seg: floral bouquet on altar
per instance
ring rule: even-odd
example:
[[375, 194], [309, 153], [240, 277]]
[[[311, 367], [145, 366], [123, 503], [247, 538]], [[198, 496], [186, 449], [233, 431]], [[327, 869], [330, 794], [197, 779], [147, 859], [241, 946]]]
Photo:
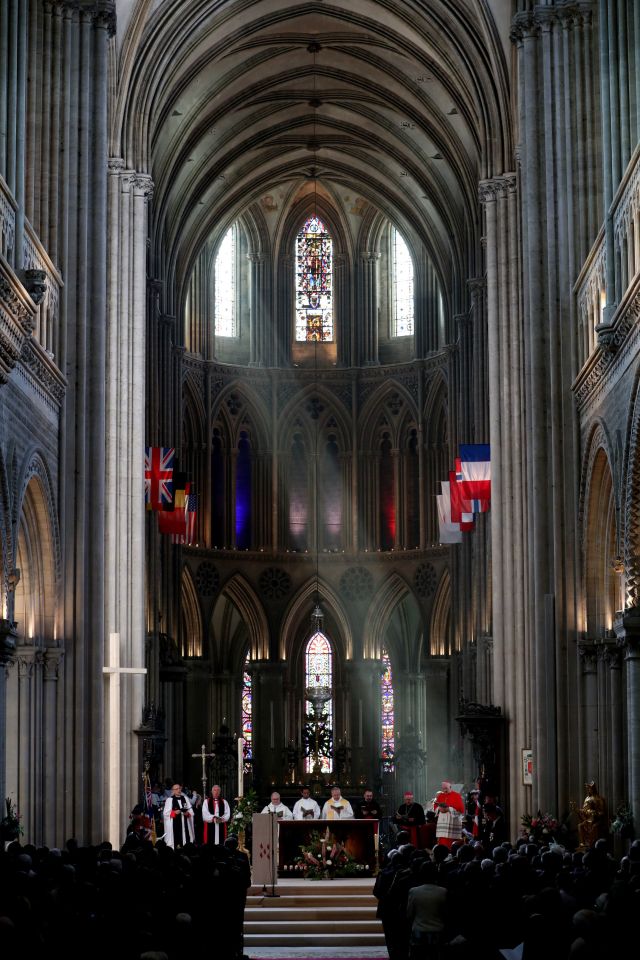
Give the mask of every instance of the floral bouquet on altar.
[[230, 834], [237, 835], [251, 827], [253, 814], [257, 809], [258, 804], [256, 791], [251, 788], [246, 791], [244, 796], [235, 798], [234, 802], [235, 804], [234, 809], [229, 821], [228, 830]]
[[5, 798], [6, 814], [0, 821], [0, 841], [6, 843], [16, 840], [24, 833], [20, 822], [21, 817], [16, 811], [15, 807], [9, 797]]
[[300, 854], [292, 866], [293, 870], [303, 868], [306, 879], [330, 879], [356, 876], [361, 875], [369, 869], [368, 865], [357, 863], [348, 851], [343, 843], [327, 832], [326, 834], [312, 833], [308, 845], [300, 847]]
[[624, 802], [618, 806], [615, 819], [611, 822], [611, 829], [614, 833], [618, 833], [622, 839], [633, 839], [635, 834], [634, 825], [634, 821], [632, 809], [628, 802]]
[[543, 843], [552, 841], [558, 828], [558, 821], [548, 813], [543, 813], [539, 810], [535, 815], [527, 814], [522, 815], [521, 820], [523, 827], [523, 832], [536, 842]]

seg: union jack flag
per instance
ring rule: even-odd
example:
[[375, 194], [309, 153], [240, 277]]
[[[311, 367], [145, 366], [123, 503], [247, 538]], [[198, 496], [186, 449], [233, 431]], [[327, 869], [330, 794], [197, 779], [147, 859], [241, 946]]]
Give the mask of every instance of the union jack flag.
[[145, 451], [145, 500], [146, 508], [152, 510], [162, 510], [165, 504], [171, 504], [173, 497], [173, 476], [175, 448], [147, 447]]

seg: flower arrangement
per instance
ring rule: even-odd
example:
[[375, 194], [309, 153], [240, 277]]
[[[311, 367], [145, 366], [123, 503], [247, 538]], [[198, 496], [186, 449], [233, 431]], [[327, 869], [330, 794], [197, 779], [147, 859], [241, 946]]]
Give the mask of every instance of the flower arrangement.
[[314, 832], [311, 836], [308, 844], [300, 847], [300, 854], [290, 869], [294, 870], [303, 869], [306, 879], [325, 879], [340, 878], [358, 875], [368, 870], [368, 866], [356, 862], [352, 856], [346, 849], [345, 844], [331, 835]]
[[558, 821], [548, 813], [543, 813], [539, 810], [534, 816], [528, 813], [522, 815], [521, 820], [523, 827], [523, 832], [529, 835], [530, 838], [538, 842], [549, 841], [553, 839], [558, 827]]
[[635, 833], [634, 824], [634, 819], [632, 809], [629, 803], [625, 802], [618, 806], [615, 819], [611, 822], [611, 830], [616, 833], [620, 834], [621, 838], [626, 839], [632, 839]]
[[21, 817], [17, 812], [15, 806], [12, 802], [9, 797], [5, 798], [6, 814], [0, 821], [0, 839], [5, 842], [9, 842], [17, 839], [24, 832], [20, 822]]
[[252, 822], [252, 817], [257, 808], [257, 795], [254, 789], [250, 788], [242, 797], [236, 797], [234, 801], [235, 805], [229, 824], [229, 833], [233, 835], [237, 835], [248, 828]]

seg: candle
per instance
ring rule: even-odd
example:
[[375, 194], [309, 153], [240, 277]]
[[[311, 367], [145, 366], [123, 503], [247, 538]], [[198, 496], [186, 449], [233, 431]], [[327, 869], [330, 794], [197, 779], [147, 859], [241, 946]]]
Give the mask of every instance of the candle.
[[240, 736], [237, 741], [238, 755], [238, 797], [243, 797], [243, 776], [244, 754], [244, 739]]

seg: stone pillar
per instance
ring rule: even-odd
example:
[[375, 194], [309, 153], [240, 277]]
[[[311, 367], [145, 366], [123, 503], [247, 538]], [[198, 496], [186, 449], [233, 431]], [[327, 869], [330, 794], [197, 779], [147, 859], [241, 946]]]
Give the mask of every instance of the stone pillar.
[[640, 608], [627, 608], [614, 624], [615, 634], [624, 656], [626, 671], [627, 758], [628, 781], [627, 786], [627, 794], [632, 807], [635, 824], [640, 822]]
[[597, 673], [598, 653], [595, 643], [584, 642], [579, 644], [577, 648], [582, 670], [582, 684], [580, 740], [581, 781], [586, 782], [591, 779], [599, 780], [599, 771], [597, 767], [599, 762], [598, 739], [598, 706]]
[[279, 784], [284, 773], [282, 756], [286, 735], [284, 724], [284, 676], [286, 666], [284, 662], [256, 661], [253, 664], [254, 671], [253, 675], [257, 682], [254, 686], [254, 729], [255, 733], [254, 752], [255, 761], [254, 776], [258, 791], [266, 794], [270, 792], [273, 783]]
[[360, 782], [363, 777], [369, 777], [372, 770], [379, 774], [380, 762], [381, 665], [379, 660], [365, 659], [349, 661], [345, 663], [349, 696], [349, 709], [346, 732], [348, 745], [351, 750], [351, 763], [354, 784]]
[[361, 254], [361, 313], [360, 358], [361, 364], [365, 366], [379, 365], [378, 346], [378, 262], [381, 255], [373, 250]]
[[[106, 469], [108, 490], [119, 490], [118, 497], [107, 497], [105, 540], [106, 634], [119, 633], [121, 646], [121, 662], [124, 667], [143, 667], [145, 660], [145, 598], [139, 584], [144, 584], [145, 512], [140, 490], [144, 488], [143, 459], [140, 453], [145, 447], [145, 367], [147, 288], [146, 265], [148, 203], [153, 190], [150, 176], [125, 169], [123, 161], [115, 158], [109, 161], [108, 311], [106, 377], [106, 404], [107, 418]], [[125, 823], [139, 792], [140, 778], [138, 743], [134, 730], [142, 720], [144, 685], [142, 677], [132, 675], [124, 679], [125, 690], [121, 720], [122, 742], [120, 752], [122, 759], [121, 823]]]
[[266, 314], [265, 293], [264, 289], [265, 279], [265, 257], [257, 252], [247, 253], [247, 258], [250, 267], [249, 288], [250, 332], [250, 343], [249, 366], [264, 366], [268, 342], [268, 318]]
[[615, 813], [616, 808], [626, 797], [624, 790], [624, 769], [623, 756], [619, 746], [623, 742], [621, 674], [622, 651], [620, 647], [615, 647], [610, 643], [604, 648], [603, 657], [605, 666], [608, 670], [608, 699], [609, 709], [608, 720], [605, 725], [608, 741], [608, 752], [610, 757], [611, 813]]
[[43, 839], [45, 843], [52, 843], [61, 833], [60, 825], [58, 821], [59, 811], [59, 739], [58, 734], [60, 714], [63, 706], [59, 693], [60, 668], [65, 652], [58, 647], [46, 647], [43, 656], [43, 714], [42, 718], [43, 738], [43, 796], [47, 798], [47, 802], [43, 804]]

